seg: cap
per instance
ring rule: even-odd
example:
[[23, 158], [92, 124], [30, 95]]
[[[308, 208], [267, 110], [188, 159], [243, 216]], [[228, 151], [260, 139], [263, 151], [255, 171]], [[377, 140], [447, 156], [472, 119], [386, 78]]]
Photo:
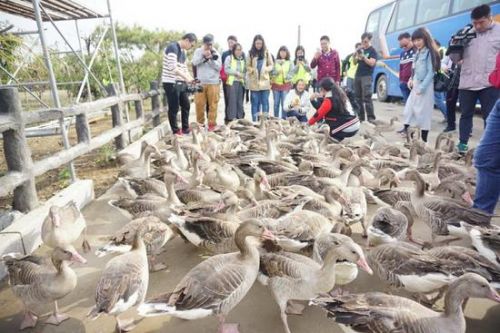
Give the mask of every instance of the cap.
[[213, 35], [212, 34], [208, 34], [203, 37], [203, 43], [206, 44], [212, 44], [214, 39]]

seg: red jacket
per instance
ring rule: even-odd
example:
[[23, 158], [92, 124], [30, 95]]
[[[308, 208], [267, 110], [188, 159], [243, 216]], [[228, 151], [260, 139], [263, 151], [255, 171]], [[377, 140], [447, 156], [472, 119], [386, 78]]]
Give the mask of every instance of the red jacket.
[[331, 77], [335, 82], [339, 83], [341, 74], [340, 64], [340, 60], [338, 52], [334, 49], [330, 49], [330, 51], [326, 53], [322, 52], [320, 57], [317, 59], [313, 58], [311, 64], [311, 68], [318, 67], [317, 74], [317, 80], [318, 82], [325, 77]]
[[496, 60], [496, 64], [495, 68], [489, 76], [489, 81], [495, 88], [500, 89], [500, 51], [497, 55]]

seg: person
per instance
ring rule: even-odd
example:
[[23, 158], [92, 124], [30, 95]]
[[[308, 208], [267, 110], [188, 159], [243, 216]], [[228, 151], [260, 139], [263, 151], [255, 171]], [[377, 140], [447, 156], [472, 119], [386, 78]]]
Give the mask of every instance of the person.
[[459, 89], [458, 88], [460, 79], [461, 65], [453, 63], [449, 56], [445, 56], [442, 62], [442, 69], [449, 77], [449, 85], [446, 94], [447, 125], [443, 132], [454, 132], [456, 129], [456, 110], [459, 93]]
[[359, 108], [357, 104], [354, 92], [354, 80], [358, 65], [355, 62], [356, 51], [361, 47], [361, 43], [356, 43], [355, 46], [354, 52], [350, 54], [343, 60], [342, 65], [342, 74], [346, 80], [346, 93], [349, 100], [354, 111], [357, 112]]
[[243, 119], [245, 115], [243, 103], [244, 100], [245, 86], [246, 64], [241, 44], [237, 42], [233, 44], [233, 46], [230, 55], [225, 59], [224, 66], [225, 72], [227, 76], [226, 85], [228, 101], [227, 106], [228, 106], [227, 113], [227, 122], [237, 119]]
[[283, 109], [286, 113], [286, 117], [296, 117], [299, 121], [304, 123], [308, 121], [307, 118], [307, 114], [311, 107], [310, 98], [309, 94], [306, 89], [306, 84], [304, 80], [300, 79], [296, 83], [295, 87], [288, 93], [285, 100]]
[[[229, 104], [227, 90], [228, 88], [226, 83], [227, 79], [227, 74], [225, 71], [225, 66], [224, 66], [226, 58], [232, 54], [232, 51], [234, 44], [238, 42], [237, 37], [233, 35], [229, 35], [227, 38], [228, 49], [222, 53], [221, 58], [221, 62], [222, 64], [220, 73], [220, 77], [222, 82], [224, 101], [225, 118], [224, 119], [225, 123], [229, 122], [228, 121], [228, 114], [227, 116], [228, 108], [228, 102]], [[242, 55], [243, 55], [244, 58], [244, 52]]]
[[317, 82], [320, 82], [323, 78], [328, 77], [332, 78], [335, 82], [339, 83], [340, 81], [341, 68], [340, 67], [340, 58], [338, 52], [330, 47], [330, 41], [329, 37], [325, 35], [320, 38], [320, 43], [321, 49], [317, 51], [313, 59], [312, 59], [310, 67], [313, 68], [317, 68]]
[[422, 27], [414, 31], [412, 35], [412, 40], [417, 50], [413, 64], [413, 73], [408, 82], [408, 86], [411, 90], [411, 92], [404, 109], [404, 118], [405, 136], [410, 125], [418, 126], [421, 130], [421, 137], [424, 142], [427, 142], [428, 134], [431, 128], [431, 120], [434, 103], [434, 93], [433, 80], [435, 72], [440, 69], [440, 61], [438, 51], [429, 31], [426, 28]]
[[471, 13], [472, 24], [477, 35], [465, 48], [463, 54], [463, 60], [459, 85], [459, 98], [461, 113], [459, 125], [459, 143], [457, 148], [460, 153], [465, 153], [468, 149], [468, 142], [472, 129], [473, 117], [477, 100], [479, 99], [481, 106], [481, 111], [483, 119], [485, 123], [489, 112], [493, 107], [499, 95], [499, 90], [492, 86], [488, 80], [488, 76], [495, 66], [494, 60], [497, 53], [500, 49], [500, 25], [494, 21], [491, 12], [491, 8], [487, 5], [482, 5], [473, 9]]
[[213, 131], [216, 126], [217, 111], [220, 94], [220, 82], [221, 58], [218, 52], [213, 47], [214, 38], [212, 34], [208, 34], [203, 37], [203, 44], [200, 48], [196, 49], [193, 55], [192, 64], [197, 68], [197, 78], [203, 89], [195, 94], [195, 101], [197, 121], [200, 125], [205, 126], [205, 110], [207, 103], [209, 108], [208, 115], [208, 130]]
[[[162, 74], [162, 81], [167, 99], [168, 107], [168, 116], [169, 122], [172, 132], [177, 135], [189, 134], [189, 119], [190, 103], [187, 90], [187, 84], [192, 82], [193, 79], [186, 66], [186, 51], [192, 48], [196, 42], [196, 35], [192, 33], [188, 33], [183, 36], [181, 40], [169, 43], [164, 52]], [[181, 113], [182, 133], [177, 126], [177, 114], [180, 106]]]
[[[497, 99], [495, 105], [489, 114], [487, 118], [486, 128], [474, 154], [474, 164], [477, 170], [476, 189], [474, 203], [474, 207], [480, 209], [494, 215], [495, 208], [498, 202], [500, 194], [500, 99]], [[488, 77], [489, 81], [493, 88], [500, 89], [500, 51], [497, 54], [495, 67]]]
[[399, 75], [400, 89], [403, 96], [403, 101], [405, 104], [410, 94], [410, 90], [408, 87], [408, 82], [411, 76], [412, 72], [412, 66], [414, 57], [416, 52], [411, 39], [411, 35], [407, 32], [403, 32], [398, 37], [399, 45], [402, 50], [400, 57], [400, 66]]
[[353, 113], [349, 112], [347, 105], [347, 97], [334, 80], [326, 76], [319, 83], [319, 95], [322, 98], [318, 98], [318, 93], [313, 93], [311, 96], [311, 103], [318, 111], [309, 119], [308, 124], [312, 125], [319, 121], [324, 119], [325, 123], [330, 127], [330, 136], [336, 140], [341, 141], [345, 138], [354, 136], [359, 131], [360, 125], [358, 117]]
[[[434, 91], [434, 104], [441, 112], [443, 116], [443, 118], [442, 123], [448, 124], [447, 123], [447, 109], [445, 101], [446, 99], [446, 93], [443, 91]], [[445, 55], [446, 49], [443, 47], [441, 45], [435, 38], [434, 42], [438, 49], [438, 53], [440, 58], [440, 61], [443, 61]], [[441, 67], [439, 71], [443, 70]]]
[[372, 35], [371, 33], [366, 32], [361, 35], [361, 42], [362, 46], [358, 50], [355, 58], [355, 62], [358, 66], [356, 71], [354, 88], [359, 111], [358, 115], [361, 122], [368, 118], [368, 121], [372, 121], [376, 119], [372, 98], [372, 74], [378, 58], [377, 52], [375, 50], [371, 45]]
[[252, 120], [257, 122], [259, 112], [262, 112], [267, 115], [269, 111], [269, 95], [271, 86], [270, 77], [270, 73], [274, 66], [272, 57], [267, 48], [263, 37], [259, 34], [254, 37], [250, 51], [246, 62], [248, 79], [248, 87], [251, 93], [251, 106]]
[[290, 52], [286, 46], [281, 46], [278, 51], [274, 64], [274, 68], [271, 72], [271, 77], [274, 106], [274, 117], [280, 117], [280, 108], [281, 110], [281, 118], [285, 120], [286, 115], [283, 109], [286, 96], [292, 87], [291, 83], [293, 66], [290, 60]]
[[311, 69], [305, 57], [305, 51], [304, 46], [298, 45], [295, 50], [295, 56], [293, 64], [292, 73], [292, 83], [294, 87], [300, 79], [305, 83], [305, 89], [308, 90], [311, 83]]

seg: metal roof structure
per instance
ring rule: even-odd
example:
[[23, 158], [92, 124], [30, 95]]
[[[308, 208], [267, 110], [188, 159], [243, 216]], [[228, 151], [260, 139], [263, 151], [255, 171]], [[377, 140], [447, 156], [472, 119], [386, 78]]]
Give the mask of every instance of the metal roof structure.
[[[41, 0], [40, 2], [47, 12], [48, 13], [42, 13], [42, 21], [50, 21], [51, 18], [54, 21], [75, 20], [84, 19], [101, 18], [106, 16], [98, 13], [81, 4], [71, 0]], [[5, 12], [11, 14], [21, 16], [30, 19], [36, 20], [36, 16], [34, 10], [33, 5], [31, 0], [0, 0], [0, 12]]]

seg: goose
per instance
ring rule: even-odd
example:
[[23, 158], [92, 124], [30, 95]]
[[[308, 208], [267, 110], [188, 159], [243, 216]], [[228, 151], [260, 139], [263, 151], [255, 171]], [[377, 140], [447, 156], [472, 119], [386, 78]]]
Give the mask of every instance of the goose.
[[123, 176], [127, 176], [139, 178], [149, 178], [151, 175], [151, 158], [153, 154], [161, 155], [158, 149], [153, 145], [149, 145], [143, 149], [140, 155], [137, 159], [130, 161], [123, 165], [120, 169], [120, 174]]
[[134, 234], [131, 251], [119, 255], [111, 259], [106, 265], [97, 283], [95, 297], [95, 305], [90, 311], [88, 315], [92, 320], [96, 319], [103, 313], [115, 316], [116, 328], [118, 332], [129, 331], [134, 327], [133, 320], [120, 320], [119, 315], [134, 306], [141, 304], [145, 298], [149, 280], [148, 260], [147, 258], [146, 247], [141, 237], [142, 231], [140, 230]]
[[154, 216], [148, 216], [136, 219], [129, 222], [117, 231], [114, 235], [110, 237], [110, 241], [102, 247], [95, 251], [96, 257], [102, 257], [110, 253], [123, 253], [130, 250], [136, 233], [140, 230], [142, 233], [141, 235], [146, 246], [147, 252], [149, 256], [150, 263], [149, 268], [154, 272], [168, 268], [164, 265], [156, 262], [156, 256], [167, 242], [175, 236], [172, 229], [158, 218]]
[[137, 178], [127, 177], [125, 178], [119, 177], [117, 181], [123, 184], [129, 194], [130, 193], [133, 197], [143, 196], [151, 194], [159, 197], [168, 198], [168, 194], [167, 189], [164, 182], [160, 180], [153, 178]]
[[325, 257], [322, 264], [302, 255], [288, 252], [270, 253], [262, 254], [260, 258], [260, 267], [259, 282], [269, 287], [274, 298], [280, 309], [280, 313], [285, 332], [291, 333], [287, 320], [286, 310], [288, 300], [309, 300], [322, 293], [326, 293], [332, 290], [335, 285], [335, 263], [340, 260], [347, 260], [355, 263], [359, 262], [361, 267], [371, 274], [371, 270], [363, 257], [360, 256], [360, 247], [352, 241], [349, 237], [331, 234], [332, 241], [332, 245]]
[[431, 172], [427, 174], [422, 173], [421, 175], [424, 180], [429, 186], [429, 190], [433, 190], [437, 187], [438, 187], [440, 183], [440, 179], [438, 173], [438, 171], [442, 154], [442, 152], [437, 152], [434, 157], [434, 159]]
[[372, 125], [375, 131], [379, 133], [384, 132], [392, 132], [395, 130], [394, 125], [395, 122], [398, 121], [398, 117], [395, 116], [390, 118], [389, 123], [386, 122], [381, 120], [371, 120], [373, 121], [367, 123], [369, 127], [371, 125]]
[[21, 299], [24, 305], [24, 318], [20, 326], [20, 330], [30, 327], [35, 327], [37, 322], [38, 318], [31, 309], [36, 304], [54, 302], [54, 311], [50, 317], [45, 321], [48, 324], [58, 325], [65, 320], [69, 319], [68, 315], [59, 312], [57, 300], [61, 299], [73, 291], [77, 284], [77, 274], [69, 267], [68, 262], [76, 262], [85, 263], [82, 257], [74, 255], [76, 253], [57, 247], [52, 252], [50, 260], [33, 255], [23, 256], [19, 254], [7, 254], [2, 256], [2, 260], [5, 264], [7, 268], [9, 276], [9, 283], [15, 296]]
[[90, 246], [85, 236], [86, 232], [86, 223], [84, 218], [74, 201], [70, 201], [66, 205], [61, 207], [54, 205], [49, 208], [49, 213], [42, 223], [41, 232], [42, 241], [48, 246], [52, 248], [60, 247], [64, 249], [72, 251], [74, 255], [80, 258], [80, 260], [84, 260], [74, 248], [72, 244], [78, 239], [83, 231], [84, 237], [82, 247], [85, 253], [86, 252], [90, 251]]
[[380, 207], [376, 212], [372, 218], [370, 225], [367, 230], [369, 246], [376, 246], [385, 243], [394, 242], [403, 239], [407, 232], [409, 225], [407, 216], [398, 210], [388, 207]]
[[474, 248], [482, 255], [486, 258], [494, 265], [500, 264], [500, 227], [493, 226], [489, 228], [478, 226], [473, 226], [468, 224], [464, 222], [459, 222], [463, 227], [468, 230], [470, 239]]
[[466, 323], [461, 304], [470, 297], [487, 298], [500, 303], [500, 296], [488, 283], [486, 279], [474, 273], [468, 273], [459, 278], [451, 284], [445, 298], [444, 312], [436, 312], [411, 300], [403, 297], [377, 292], [372, 292], [360, 294], [353, 294], [329, 298], [320, 298], [312, 301], [312, 304], [319, 306], [327, 312], [329, 317], [333, 318], [338, 323], [348, 326], [357, 332], [381, 333], [394, 332], [419, 333], [466, 333]]
[[171, 292], [160, 295], [151, 299], [139, 306], [138, 311], [141, 316], [148, 316], [168, 315], [189, 320], [202, 318], [211, 315], [219, 316], [219, 333], [237, 332], [237, 325], [225, 324], [225, 317], [246, 295], [256, 280], [259, 270], [259, 252], [257, 248], [257, 238], [274, 240], [274, 236], [258, 220], [250, 220], [242, 223], [238, 228], [235, 235], [235, 242], [240, 252], [216, 255], [202, 262], [189, 271]]
[[[130, 153], [123, 153], [123, 152], [118, 154], [117, 158], [120, 165], [124, 165], [132, 161], [136, 160], [136, 156]], [[143, 155], [145, 150], [149, 145], [147, 141], [142, 141], [141, 143], [140, 156]]]

